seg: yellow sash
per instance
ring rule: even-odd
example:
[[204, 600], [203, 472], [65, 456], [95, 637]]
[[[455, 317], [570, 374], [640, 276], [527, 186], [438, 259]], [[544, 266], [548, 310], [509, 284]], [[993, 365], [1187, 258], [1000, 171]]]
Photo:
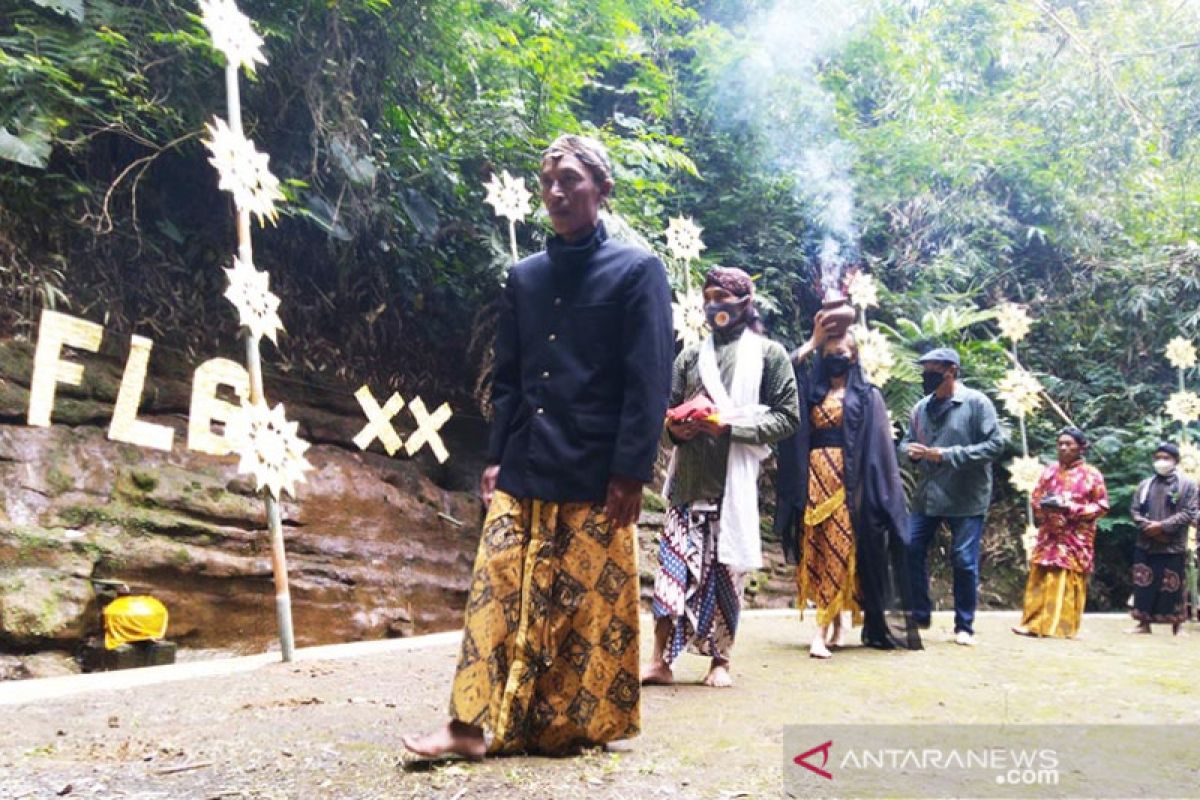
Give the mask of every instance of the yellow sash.
[[818, 524], [829, 518], [846, 500], [846, 493], [844, 487], [837, 489], [829, 498], [814, 506], [808, 506], [805, 511], [804, 524], [811, 526]]

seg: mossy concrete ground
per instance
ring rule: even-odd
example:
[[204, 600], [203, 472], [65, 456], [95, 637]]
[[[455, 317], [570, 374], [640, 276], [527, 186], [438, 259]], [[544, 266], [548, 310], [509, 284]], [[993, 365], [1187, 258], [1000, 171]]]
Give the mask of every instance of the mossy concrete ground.
[[[457, 655], [454, 645], [346, 659], [275, 664], [246, 673], [85, 694], [2, 709], [11, 724], [0, 744], [0, 797], [96, 796], [134, 798], [490, 798], [772, 798], [782, 796], [783, 730], [787, 725], [830, 723], [1035, 723], [1200, 724], [1200, 628], [1192, 623], [1189, 637], [1124, 635], [1129, 619], [1119, 615], [1088, 616], [1076, 641], [1032, 640], [1010, 634], [1016, 614], [987, 614], [979, 619], [979, 647], [953, 645], [948, 615], [938, 615], [924, 651], [886, 653], [850, 647], [826, 662], [808, 658], [805, 645], [813, 621], [799, 622], [794, 613], [756, 612], [744, 617], [734, 660], [735, 689], [713, 690], [696, 685], [707, 665], [701, 658], [686, 655], [677, 670], [679, 686], [647, 689], [643, 696], [643, 735], [611, 752], [600, 750], [569, 758], [509, 758], [428, 765], [406, 761], [400, 742], [403, 732], [428, 728], [442, 719]], [[1180, 786], [1179, 797], [1194, 793], [1195, 785]], [[648, 644], [649, 624], [643, 624], [643, 655]], [[1146, 754], [1146, 768], [1155, 770], [1154, 753]]]

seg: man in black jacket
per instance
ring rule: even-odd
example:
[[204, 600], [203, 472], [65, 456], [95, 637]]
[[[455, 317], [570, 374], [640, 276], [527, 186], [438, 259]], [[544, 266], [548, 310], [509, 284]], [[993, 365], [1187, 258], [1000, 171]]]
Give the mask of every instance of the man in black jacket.
[[1186, 618], [1185, 585], [1188, 531], [1200, 518], [1197, 483], [1179, 473], [1180, 448], [1171, 442], [1163, 442], [1153, 454], [1153, 465], [1156, 475], [1142, 481], [1135, 492], [1132, 505], [1132, 516], [1140, 531], [1135, 545], [1132, 575], [1134, 587], [1132, 616], [1138, 623], [1129, 633], [1150, 634], [1152, 623], [1170, 623], [1174, 634], [1178, 635]]
[[611, 165], [602, 144], [586, 137], [561, 136], [544, 153], [540, 176], [542, 197], [556, 234], [543, 252], [518, 262], [507, 279], [496, 339], [492, 400], [494, 416], [480, 494], [489, 506], [468, 599], [461, 654], [453, 689], [449, 724], [425, 736], [404, 738], [407, 749], [426, 757], [455, 754], [476, 758], [488, 753], [537, 752], [551, 754], [637, 735], [640, 725], [636, 527], [643, 485], [650, 481], [667, 406], [674, 350], [669, 289], [663, 264], [650, 252], [609, 239], [598, 213], [613, 188]]

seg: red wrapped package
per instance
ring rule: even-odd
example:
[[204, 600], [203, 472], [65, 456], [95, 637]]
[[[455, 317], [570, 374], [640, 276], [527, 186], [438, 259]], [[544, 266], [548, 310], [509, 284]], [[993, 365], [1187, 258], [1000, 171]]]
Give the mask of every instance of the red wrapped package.
[[719, 422], [718, 409], [706, 395], [698, 394], [689, 400], [668, 410], [667, 419], [673, 422], [697, 421], [706, 420], [713, 422]]

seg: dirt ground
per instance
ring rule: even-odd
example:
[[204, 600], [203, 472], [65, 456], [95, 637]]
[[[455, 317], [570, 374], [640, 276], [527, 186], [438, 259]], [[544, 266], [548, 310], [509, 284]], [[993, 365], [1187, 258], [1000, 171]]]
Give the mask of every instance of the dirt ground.
[[[406, 761], [400, 742], [402, 732], [434, 726], [442, 719], [457, 653], [452, 643], [406, 652], [268, 664], [250, 671], [0, 706], [6, 732], [0, 744], [0, 798], [445, 798], [590, 798], [772, 798], [782, 796], [783, 727], [792, 724], [854, 722], [1001, 723], [1200, 723], [1200, 628], [1193, 623], [1188, 637], [1122, 635], [1127, 616], [1088, 616], [1076, 641], [1030, 640], [1009, 634], [1015, 614], [984, 614], [977, 625], [981, 644], [973, 649], [952, 644], [949, 617], [939, 614], [922, 653], [885, 653], [852, 647], [823, 662], [808, 658], [804, 645], [813, 621], [798, 622], [795, 613], [755, 612], [744, 618], [735, 653], [733, 690], [715, 690], [697, 686], [707, 662], [687, 655], [677, 669], [680, 686], [644, 690], [642, 736], [611, 751], [595, 751], [571, 758], [510, 758], [431, 765]], [[643, 654], [647, 653], [649, 625], [643, 624]]]

